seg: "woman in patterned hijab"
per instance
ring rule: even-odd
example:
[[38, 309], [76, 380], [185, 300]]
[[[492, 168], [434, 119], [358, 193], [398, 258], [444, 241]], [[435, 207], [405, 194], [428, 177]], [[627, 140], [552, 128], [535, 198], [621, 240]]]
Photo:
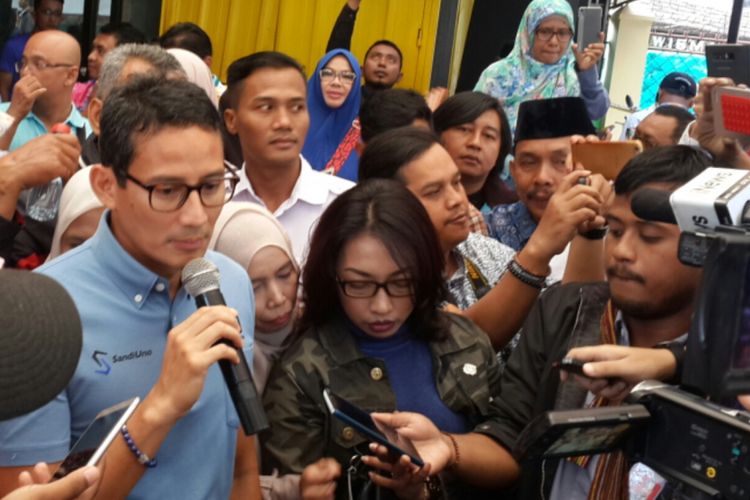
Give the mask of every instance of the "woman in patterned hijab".
[[511, 130], [515, 131], [517, 112], [520, 103], [527, 100], [571, 96], [582, 96], [586, 102], [589, 115], [592, 120], [603, 117], [609, 106], [609, 99], [596, 74], [596, 64], [603, 55], [604, 43], [594, 43], [580, 51], [576, 44], [572, 43], [574, 22], [572, 9], [567, 0], [533, 0], [524, 13], [517, 32], [514, 48], [507, 57], [492, 64], [483, 71], [474, 90], [483, 92], [497, 98], [503, 106], [510, 122]]

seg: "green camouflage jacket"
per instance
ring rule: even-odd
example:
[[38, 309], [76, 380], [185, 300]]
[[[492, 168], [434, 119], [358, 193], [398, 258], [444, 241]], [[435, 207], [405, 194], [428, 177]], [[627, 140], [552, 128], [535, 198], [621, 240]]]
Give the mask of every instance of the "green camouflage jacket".
[[[266, 470], [278, 469], [282, 473], [301, 473], [305, 466], [325, 456], [337, 458], [345, 471], [353, 454], [368, 454], [368, 441], [351, 428], [329, 415], [322, 397], [323, 390], [327, 387], [334, 393], [368, 411], [395, 411], [396, 401], [384, 363], [380, 359], [367, 358], [358, 350], [353, 336], [341, 319], [306, 332], [289, 348], [271, 372], [263, 400], [272, 428], [262, 436], [263, 466]], [[450, 314], [449, 336], [430, 343], [438, 392], [448, 407], [463, 414], [476, 431], [492, 435], [492, 426], [486, 424], [495, 414], [493, 401], [498, 395], [500, 372], [495, 355], [486, 335], [470, 321], [460, 316]], [[346, 490], [345, 481], [336, 490]]]

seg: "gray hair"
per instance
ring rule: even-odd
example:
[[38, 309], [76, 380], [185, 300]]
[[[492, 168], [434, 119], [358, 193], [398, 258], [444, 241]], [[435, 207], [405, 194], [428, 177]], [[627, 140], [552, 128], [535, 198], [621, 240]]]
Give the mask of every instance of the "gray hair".
[[139, 59], [149, 64], [153, 69], [148, 74], [157, 79], [186, 78], [184, 71], [175, 57], [162, 48], [156, 45], [128, 43], [118, 46], [106, 54], [96, 86], [96, 97], [103, 101], [121, 81], [121, 75], [126, 63], [132, 59]]

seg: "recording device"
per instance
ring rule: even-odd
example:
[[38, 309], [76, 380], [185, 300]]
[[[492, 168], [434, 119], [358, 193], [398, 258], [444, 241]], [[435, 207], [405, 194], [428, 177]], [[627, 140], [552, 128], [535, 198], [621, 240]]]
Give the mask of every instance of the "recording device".
[[578, 20], [576, 40], [579, 50], [583, 50], [590, 44], [599, 42], [599, 36], [602, 26], [602, 8], [599, 6], [591, 7], [580, 7], [578, 11]]
[[744, 88], [723, 86], [712, 88], [711, 95], [714, 113], [714, 125], [717, 136], [735, 138], [741, 141], [744, 147], [750, 137], [750, 89]]
[[[346, 424], [351, 426], [364, 436], [373, 441], [384, 446], [388, 449], [390, 455], [395, 459], [403, 455], [407, 455], [412, 463], [419, 467], [423, 467], [424, 463], [419, 456], [416, 450], [412, 447], [407, 451], [398, 446], [394, 443], [397, 437], [394, 432], [386, 428], [379, 427], [371, 417], [370, 414], [357, 406], [325, 389], [323, 392], [323, 399], [331, 415], [340, 420]], [[385, 435], [390, 433], [390, 439]]]
[[[246, 435], [252, 435], [267, 429], [269, 425], [259, 396], [254, 383], [247, 360], [242, 349], [235, 349], [241, 361], [237, 366], [226, 360], [220, 360], [219, 365], [243, 429]], [[198, 258], [189, 262], [182, 271], [182, 282], [187, 292], [194, 297], [198, 307], [218, 305], [226, 305], [219, 286], [219, 270], [214, 264], [204, 258]], [[227, 341], [220, 341], [229, 345], [234, 348], [234, 345]]]
[[524, 462], [594, 454], [622, 450], [632, 462], [642, 462], [672, 482], [678, 482], [685, 498], [747, 499], [750, 495], [750, 414], [721, 406], [682, 390], [656, 381], [647, 381], [635, 386], [627, 400], [627, 405], [587, 409], [545, 412], [532, 421], [520, 435], [513, 453], [517, 460]]
[[140, 399], [137, 397], [102, 410], [89, 425], [74, 445], [69, 453], [53, 475], [51, 481], [60, 479], [80, 468], [86, 466], [94, 466], [98, 464], [112, 442], [138, 406]]
[[737, 169], [710, 167], [684, 185], [673, 192], [648, 188], [638, 189], [631, 198], [631, 207], [635, 215], [646, 220], [678, 224], [682, 232], [680, 238], [679, 255], [680, 261], [687, 265], [702, 266], [706, 260], [708, 252], [716, 238], [725, 234], [745, 234], [744, 226], [750, 222], [750, 171]]
[[630, 408], [640, 406], [650, 415], [624, 436], [625, 428], [616, 423], [608, 427], [598, 424], [606, 419], [608, 408], [598, 408], [568, 412], [550, 412], [531, 424], [521, 435], [525, 440], [519, 456], [526, 460], [597, 453], [611, 445], [625, 452], [632, 461], [642, 462], [672, 482], [677, 482], [687, 498], [750, 499], [750, 413], [734, 409], [737, 394], [750, 394], [750, 235], [748, 231], [747, 203], [750, 198], [745, 171], [710, 168], [672, 193], [658, 190], [639, 190], [631, 197], [631, 207], [636, 215], [645, 219], [679, 224], [682, 231], [681, 248], [688, 237], [704, 246], [701, 255], [696, 255], [694, 264], [703, 265], [703, 277], [688, 338], [681, 388], [669, 386], [659, 382], [647, 381], [635, 386], [627, 400], [629, 410], [642, 416], [642, 411]]
[[553, 363], [553, 367], [566, 372], [586, 377], [586, 375], [583, 370], [583, 365], [586, 364], [582, 361], [574, 358], [566, 357], [558, 362]]
[[586, 142], [576, 143], [571, 146], [572, 154], [572, 160], [574, 164], [580, 163], [583, 168], [602, 175], [609, 180], [614, 180], [622, 169], [631, 159], [642, 151], [642, 144], [638, 141], [629, 140], [631, 141], [614, 141]]
[[705, 52], [708, 74], [708, 76], [730, 78], [737, 84], [743, 83], [750, 86], [750, 46], [739, 44], [722, 44], [720, 45], [706, 45]]
[[531, 461], [546, 458], [556, 458], [594, 454], [611, 451], [617, 448], [637, 429], [641, 428], [651, 416], [643, 405], [627, 405], [597, 408], [593, 411], [587, 409], [555, 411], [546, 412], [539, 415], [524, 429], [517, 441], [513, 454], [518, 461]]

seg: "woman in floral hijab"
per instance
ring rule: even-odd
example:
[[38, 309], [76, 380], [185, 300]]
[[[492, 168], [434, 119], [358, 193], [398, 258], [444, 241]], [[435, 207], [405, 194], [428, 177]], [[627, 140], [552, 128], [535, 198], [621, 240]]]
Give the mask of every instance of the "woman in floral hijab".
[[521, 20], [513, 49], [507, 57], [492, 64], [483, 71], [474, 90], [483, 92], [497, 98], [503, 106], [510, 122], [511, 128], [514, 132], [519, 103], [527, 100], [569, 96], [581, 96], [586, 101], [589, 117], [593, 120], [603, 117], [609, 106], [609, 98], [598, 77], [596, 65], [604, 52], [603, 35], [600, 35], [600, 42], [592, 44], [580, 51], [576, 44], [572, 43], [574, 22], [572, 9], [567, 0], [533, 0], [527, 8]]

